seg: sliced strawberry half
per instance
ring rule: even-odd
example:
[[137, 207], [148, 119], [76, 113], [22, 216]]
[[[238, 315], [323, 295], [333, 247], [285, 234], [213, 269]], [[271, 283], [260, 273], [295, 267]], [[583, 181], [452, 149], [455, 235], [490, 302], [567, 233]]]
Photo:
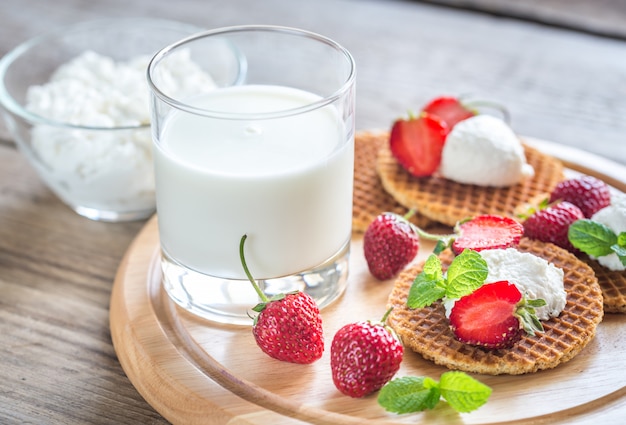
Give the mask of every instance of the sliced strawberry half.
[[524, 332], [531, 334], [538, 331], [543, 331], [543, 327], [534, 312], [534, 308], [546, 304], [543, 300], [526, 301], [517, 287], [508, 281], [499, 281], [483, 285], [472, 293], [459, 299], [453, 306], [450, 316], [450, 326], [456, 337], [460, 341], [467, 344], [479, 346], [489, 350], [508, 348], [520, 339]]
[[488, 249], [504, 249], [518, 244], [524, 232], [524, 228], [521, 223], [509, 217], [494, 215], [479, 215], [467, 221], [459, 223], [456, 228], [457, 236], [452, 243], [452, 249], [457, 256], [465, 249], [471, 249], [477, 251]]
[[439, 168], [443, 148], [448, 131], [448, 126], [438, 117], [422, 112], [418, 117], [412, 117], [408, 119], [400, 119], [394, 122], [390, 134], [390, 148], [393, 155], [401, 166], [411, 174], [417, 177], [424, 177], [431, 176]]
[[474, 116], [478, 113], [464, 105], [458, 98], [450, 96], [441, 96], [431, 100], [422, 110], [422, 111], [438, 117], [447, 124], [448, 128], [452, 129], [458, 122]]

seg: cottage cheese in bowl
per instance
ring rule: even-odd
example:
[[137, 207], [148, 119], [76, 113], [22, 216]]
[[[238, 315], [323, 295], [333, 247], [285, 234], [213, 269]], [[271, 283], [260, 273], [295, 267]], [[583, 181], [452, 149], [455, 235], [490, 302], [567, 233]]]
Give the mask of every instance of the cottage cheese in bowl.
[[[107, 219], [106, 212], [110, 210], [117, 220], [120, 214], [132, 215], [139, 211], [150, 211], [154, 209], [155, 195], [151, 145], [149, 93], [145, 74], [150, 56], [139, 56], [124, 62], [117, 62], [110, 58], [91, 51], [87, 51], [57, 69], [47, 84], [32, 86], [27, 91], [26, 110], [46, 119], [65, 124], [64, 126], [40, 124], [34, 126], [31, 133], [32, 154], [36, 159], [34, 163], [55, 192], [68, 204], [84, 216], [97, 215], [99, 219]], [[190, 58], [188, 52], [183, 51], [170, 61], [164, 79], [170, 91], [185, 96], [213, 89], [215, 83]]]
[[457, 123], [447, 136], [443, 149], [439, 171], [442, 176], [460, 183], [499, 187], [514, 185], [526, 178], [534, 176], [534, 170], [526, 161], [523, 147], [517, 136], [505, 122], [498, 118], [488, 115], [478, 115]]

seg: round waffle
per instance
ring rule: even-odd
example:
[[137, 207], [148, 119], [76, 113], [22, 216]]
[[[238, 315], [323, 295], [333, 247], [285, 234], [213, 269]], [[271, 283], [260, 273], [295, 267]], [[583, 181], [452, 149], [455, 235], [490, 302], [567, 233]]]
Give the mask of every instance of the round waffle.
[[605, 312], [614, 313], [626, 313], [626, 271], [613, 271], [600, 265], [598, 262], [586, 256], [582, 257], [593, 270], [599, 283], [602, 292]]
[[[376, 162], [379, 149], [388, 143], [388, 132], [358, 132], [355, 137], [354, 189], [353, 196], [353, 232], [364, 232], [372, 221], [382, 212], [393, 212], [403, 216], [407, 213], [408, 209], [400, 204], [384, 190], [376, 171]], [[419, 214], [414, 214], [410, 220], [420, 228], [426, 228], [433, 224], [433, 221]]]
[[423, 178], [417, 178], [408, 173], [394, 158], [387, 143], [380, 148], [377, 163], [377, 170], [384, 188], [395, 200], [408, 209], [415, 209], [421, 214], [431, 219], [453, 227], [458, 221], [480, 214], [494, 214], [515, 217], [515, 209], [537, 195], [551, 192], [555, 185], [564, 178], [562, 162], [529, 146], [524, 146], [527, 162], [533, 166], [535, 173], [533, 177], [513, 186], [505, 187], [488, 187], [458, 183], [438, 176]]
[[[552, 244], [522, 238], [518, 249], [542, 257], [564, 271], [564, 285], [567, 295], [566, 306], [559, 316], [543, 322], [545, 332], [530, 336], [524, 336], [512, 348], [490, 351], [458, 341], [450, 329], [443, 305], [439, 302], [423, 309], [409, 309], [406, 305], [408, 292], [415, 277], [421, 270], [423, 263], [411, 267], [398, 276], [388, 300], [389, 307], [394, 307], [387, 322], [398, 334], [405, 345], [426, 358], [451, 369], [493, 375], [505, 374], [518, 375], [552, 368], [571, 359], [583, 349], [595, 335], [597, 325], [601, 322], [603, 315], [602, 293], [592, 269], [572, 254]], [[451, 252], [447, 251], [441, 254], [442, 263], [446, 268], [454, 258]]]

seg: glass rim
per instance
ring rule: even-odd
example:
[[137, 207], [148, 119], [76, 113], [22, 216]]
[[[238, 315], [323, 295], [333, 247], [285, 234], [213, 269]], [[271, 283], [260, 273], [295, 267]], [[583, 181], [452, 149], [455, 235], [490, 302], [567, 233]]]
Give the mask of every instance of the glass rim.
[[92, 31], [102, 27], [109, 28], [113, 25], [121, 25], [136, 28], [138, 23], [176, 30], [190, 34], [201, 31], [201, 27], [174, 20], [156, 18], [136, 17], [129, 17], [125, 18], [103, 18], [80, 22], [65, 26], [60, 26], [35, 36], [17, 45], [0, 58], [0, 105], [10, 112], [30, 122], [54, 127], [90, 131], [106, 131], [111, 132], [116, 131], [145, 130], [151, 127], [151, 123], [144, 123], [119, 126], [85, 125], [71, 123], [50, 118], [27, 110], [23, 104], [15, 99], [9, 92], [5, 84], [5, 75], [13, 63], [34, 47], [40, 45], [48, 40], [68, 34], [84, 31]]
[[[238, 120], [255, 119], [259, 120], [280, 118], [297, 115], [316, 110], [333, 103], [344, 95], [353, 85], [356, 78], [356, 67], [354, 59], [348, 50], [338, 43], [327, 37], [311, 31], [291, 27], [274, 25], [237, 25], [199, 32], [169, 45], [158, 51], [150, 61], [147, 70], [147, 78], [152, 94], [167, 104], [179, 110], [210, 118]], [[196, 107], [183, 102], [165, 94], [159, 88], [152, 78], [155, 68], [168, 54], [181, 47], [196, 40], [222, 34], [253, 31], [283, 33], [318, 41], [332, 48], [343, 56], [349, 64], [349, 74], [337, 90], [330, 94], [322, 97], [320, 99], [300, 107], [271, 112], [225, 112]], [[242, 76], [240, 74], [234, 85], [240, 85]], [[244, 58], [241, 62], [245, 72], [246, 62]]]

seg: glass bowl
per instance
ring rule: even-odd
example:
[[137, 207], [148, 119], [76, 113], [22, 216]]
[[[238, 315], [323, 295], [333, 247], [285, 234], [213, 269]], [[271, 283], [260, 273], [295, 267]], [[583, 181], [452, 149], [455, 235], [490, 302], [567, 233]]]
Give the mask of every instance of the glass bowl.
[[[66, 204], [79, 214], [94, 220], [123, 221], [144, 219], [155, 212], [155, 197], [150, 126], [149, 93], [145, 72], [149, 61], [156, 52], [166, 46], [200, 31], [198, 27], [173, 21], [142, 19], [106, 19], [82, 23], [62, 28], [35, 38], [16, 47], [0, 60], [0, 104], [8, 128], [17, 145], [50, 189]], [[174, 84], [184, 85], [191, 65], [185, 63], [171, 71]]]

